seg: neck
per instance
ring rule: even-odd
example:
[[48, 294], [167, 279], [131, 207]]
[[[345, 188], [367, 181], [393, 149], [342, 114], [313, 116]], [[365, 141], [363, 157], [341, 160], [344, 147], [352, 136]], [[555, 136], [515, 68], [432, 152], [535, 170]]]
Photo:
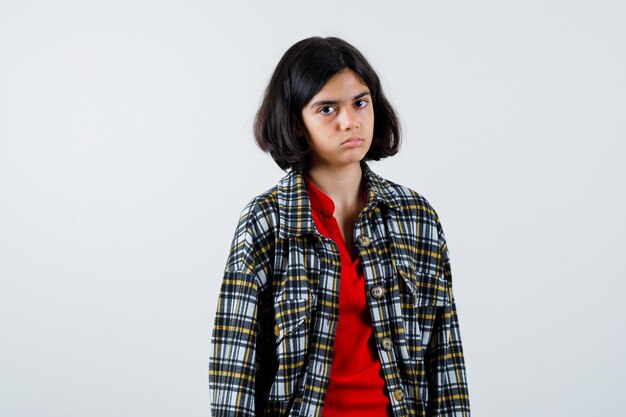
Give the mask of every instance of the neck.
[[362, 204], [363, 182], [363, 173], [359, 162], [344, 165], [331, 167], [325, 166], [317, 166], [309, 168], [305, 173], [310, 181], [318, 188], [334, 201], [336, 212], [343, 212], [350, 211]]

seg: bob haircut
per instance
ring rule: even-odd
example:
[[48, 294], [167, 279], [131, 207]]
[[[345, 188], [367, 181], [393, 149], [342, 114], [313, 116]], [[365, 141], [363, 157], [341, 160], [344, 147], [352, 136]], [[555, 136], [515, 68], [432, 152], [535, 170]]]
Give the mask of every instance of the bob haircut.
[[276, 163], [285, 171], [289, 168], [299, 170], [307, 170], [309, 163], [310, 147], [304, 136], [296, 137], [295, 130], [298, 123], [302, 121], [301, 112], [304, 107], [322, 88], [327, 81], [340, 71], [347, 68], [353, 71], [363, 84], [367, 85], [370, 91], [374, 108], [374, 124], [372, 144], [363, 160], [378, 160], [397, 154], [400, 144], [400, 124], [395, 111], [383, 93], [379, 77], [363, 55], [352, 45], [337, 37], [310, 37], [297, 42], [286, 51], [278, 63], [265, 91], [263, 99], [255, 117], [253, 130], [256, 142], [260, 149], [270, 154]]

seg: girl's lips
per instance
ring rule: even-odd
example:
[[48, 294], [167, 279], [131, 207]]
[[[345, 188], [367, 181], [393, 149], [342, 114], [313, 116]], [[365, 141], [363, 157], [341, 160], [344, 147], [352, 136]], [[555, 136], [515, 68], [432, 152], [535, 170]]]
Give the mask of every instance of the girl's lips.
[[342, 144], [342, 146], [351, 147], [356, 147], [361, 145], [364, 141], [365, 140], [358, 138], [354, 138], [356, 139], [350, 139]]

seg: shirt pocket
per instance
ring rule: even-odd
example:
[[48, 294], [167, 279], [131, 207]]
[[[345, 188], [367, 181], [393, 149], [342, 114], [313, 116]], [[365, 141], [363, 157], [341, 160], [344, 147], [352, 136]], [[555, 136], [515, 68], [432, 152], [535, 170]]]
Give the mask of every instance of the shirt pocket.
[[447, 282], [443, 276], [415, 270], [410, 267], [400, 265], [397, 272], [400, 277], [401, 293], [401, 304], [403, 312], [403, 320], [410, 358], [420, 360], [429, 342], [435, 319], [440, 309], [449, 303], [449, 294]]
[[276, 375], [269, 393], [269, 400], [288, 400], [298, 388], [305, 371], [310, 341], [310, 323], [312, 304], [312, 298], [309, 296], [301, 298], [279, 299], [274, 301], [275, 323], [274, 329], [275, 339], [275, 353], [278, 365]]

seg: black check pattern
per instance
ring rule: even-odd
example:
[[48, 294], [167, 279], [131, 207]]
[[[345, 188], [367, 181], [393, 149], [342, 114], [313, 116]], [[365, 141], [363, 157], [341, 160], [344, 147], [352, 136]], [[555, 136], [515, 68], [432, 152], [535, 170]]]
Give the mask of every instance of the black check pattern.
[[[330, 371], [334, 336], [337, 325], [340, 270], [341, 264], [336, 244], [318, 232], [314, 222], [302, 172], [292, 169], [273, 187], [249, 201], [241, 212], [222, 279], [212, 337], [213, 349], [209, 364], [209, 384], [211, 391], [211, 409], [213, 417], [284, 416], [321, 417]], [[375, 340], [394, 416], [470, 416], [469, 396], [457, 313], [453, 292], [448, 248], [438, 216], [427, 200], [415, 191], [385, 179], [374, 173], [365, 161], [360, 161], [367, 188], [367, 201], [355, 224], [353, 238], [360, 252]]]

